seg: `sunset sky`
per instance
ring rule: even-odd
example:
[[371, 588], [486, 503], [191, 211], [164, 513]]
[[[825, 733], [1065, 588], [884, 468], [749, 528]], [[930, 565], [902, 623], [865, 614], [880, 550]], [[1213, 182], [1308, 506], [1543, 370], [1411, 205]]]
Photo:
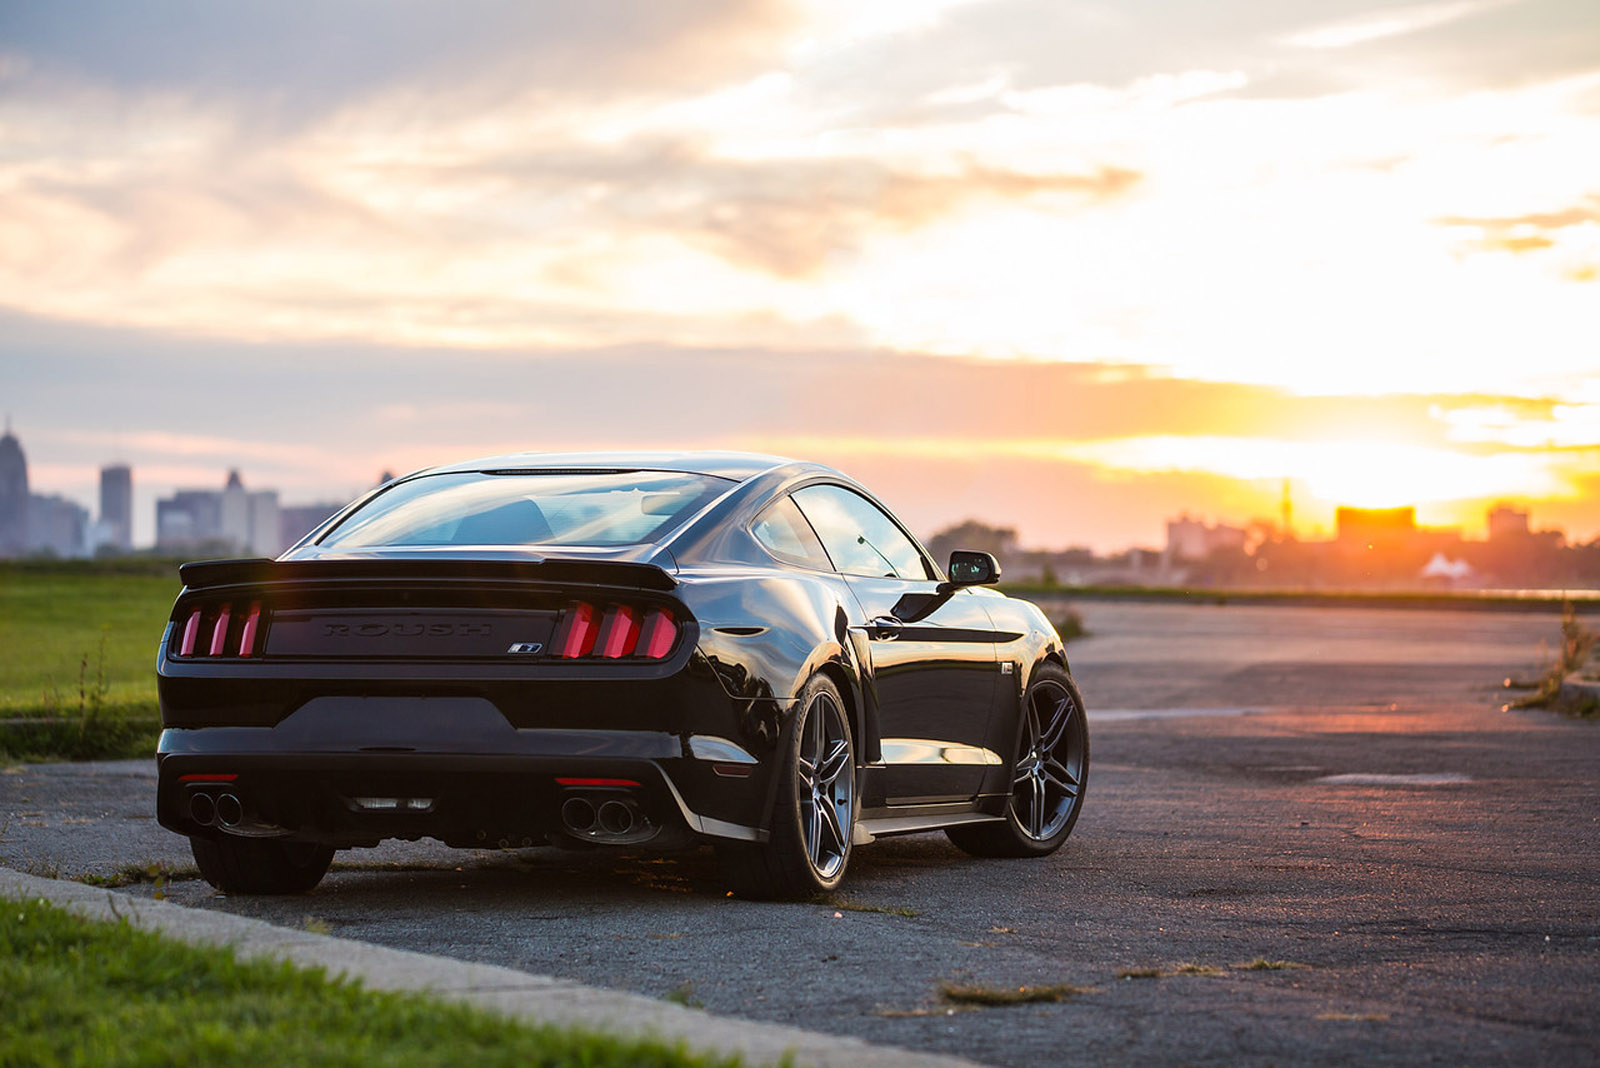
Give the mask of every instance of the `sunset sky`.
[[923, 535], [968, 516], [1015, 527], [1029, 546], [1160, 546], [1164, 520], [1181, 512], [1232, 523], [1275, 516], [1287, 477], [1301, 534], [1330, 530], [1334, 505], [1417, 505], [1419, 519], [1481, 536], [1486, 505], [1513, 500], [1578, 541], [1600, 536], [1600, 5], [1593, 0], [1446, 0], [1439, 2], [940, 0], [594, 0], [590, 2], [93, 0], [65, 5], [0, 0], [0, 401], [28, 455], [34, 489], [93, 501], [99, 464], [119, 458], [135, 465], [138, 540], [153, 538], [153, 500], [179, 486], [220, 487], [230, 466], [290, 504], [354, 495], [380, 473], [521, 449], [737, 448], [819, 459], [865, 480]]

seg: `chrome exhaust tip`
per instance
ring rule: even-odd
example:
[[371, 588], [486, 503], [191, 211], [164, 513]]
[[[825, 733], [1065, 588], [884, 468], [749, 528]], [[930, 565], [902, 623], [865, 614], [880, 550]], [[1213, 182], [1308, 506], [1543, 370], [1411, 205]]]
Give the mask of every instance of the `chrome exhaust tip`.
[[622, 836], [632, 830], [635, 823], [635, 817], [632, 805], [619, 800], [608, 800], [601, 805], [598, 811], [597, 818], [600, 829], [610, 835]]
[[581, 797], [570, 797], [563, 803], [560, 811], [563, 822], [568, 830], [580, 833], [589, 833], [596, 823], [596, 810], [592, 803]]
[[217, 822], [225, 828], [237, 827], [243, 819], [243, 808], [241, 802], [234, 794], [223, 794], [216, 799], [215, 806], [215, 814]]
[[215, 803], [210, 795], [202, 792], [194, 792], [189, 799], [189, 816], [196, 823], [203, 826], [211, 825], [216, 816], [216, 807]]

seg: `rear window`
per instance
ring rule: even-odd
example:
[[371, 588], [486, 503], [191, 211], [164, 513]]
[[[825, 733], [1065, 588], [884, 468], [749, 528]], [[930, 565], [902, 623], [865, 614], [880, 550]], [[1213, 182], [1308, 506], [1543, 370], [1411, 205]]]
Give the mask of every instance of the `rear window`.
[[487, 545], [619, 546], [646, 543], [673, 529], [733, 486], [731, 481], [698, 473], [634, 472], [490, 473], [472, 472], [431, 475], [404, 482], [367, 503], [318, 541], [324, 547], [355, 548], [388, 546]]

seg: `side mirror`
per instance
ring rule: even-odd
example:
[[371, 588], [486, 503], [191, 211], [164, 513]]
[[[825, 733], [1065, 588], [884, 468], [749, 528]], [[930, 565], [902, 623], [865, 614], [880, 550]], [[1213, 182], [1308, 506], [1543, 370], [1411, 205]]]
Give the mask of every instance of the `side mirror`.
[[948, 567], [950, 585], [956, 587], [993, 584], [998, 581], [1001, 575], [1001, 568], [993, 555], [985, 552], [958, 550], [951, 552]]

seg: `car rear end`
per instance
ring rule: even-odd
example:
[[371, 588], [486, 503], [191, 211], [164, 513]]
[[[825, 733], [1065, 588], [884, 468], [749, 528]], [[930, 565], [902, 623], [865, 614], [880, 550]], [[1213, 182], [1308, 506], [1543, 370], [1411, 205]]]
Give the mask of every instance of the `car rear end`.
[[498, 548], [444, 543], [307, 547], [296, 559], [189, 564], [162, 643], [157, 677], [164, 727], [158, 751], [158, 819], [168, 829], [202, 840], [263, 838], [347, 848], [393, 838], [433, 837], [455, 846], [525, 846], [548, 840], [675, 844], [707, 838], [758, 840], [766, 786], [760, 763], [739, 743], [748, 704], [731, 696], [696, 650], [699, 629], [684, 588], [666, 566], [634, 560], [648, 551]]

